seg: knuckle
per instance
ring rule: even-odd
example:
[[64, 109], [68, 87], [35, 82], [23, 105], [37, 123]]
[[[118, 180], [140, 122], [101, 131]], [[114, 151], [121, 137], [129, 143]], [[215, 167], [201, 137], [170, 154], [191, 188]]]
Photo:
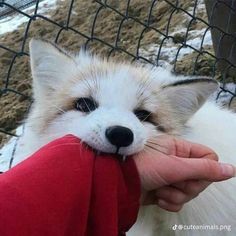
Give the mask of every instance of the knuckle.
[[172, 193], [171, 196], [170, 200], [174, 203], [177, 204], [181, 204], [187, 201], [187, 196], [182, 193], [178, 192], [176, 193]]
[[171, 192], [170, 190], [167, 196], [168, 201], [174, 204], [178, 204], [176, 205], [182, 204], [186, 202], [190, 199], [188, 194], [185, 193], [179, 190], [172, 190]]
[[174, 212], [178, 212], [182, 209], [183, 205], [174, 205], [172, 208], [173, 213]]
[[210, 155], [212, 158], [210, 159], [217, 161], [219, 161], [219, 158], [217, 154], [213, 151], [212, 152]]
[[200, 187], [197, 185], [191, 185], [189, 188], [189, 194], [193, 197], [197, 197], [199, 195], [200, 191]]
[[204, 160], [204, 167], [206, 175], [208, 175], [208, 174], [213, 172], [214, 170], [214, 168], [212, 160], [208, 159], [204, 159], [203, 162]]
[[190, 191], [191, 195], [191, 199], [194, 198], [196, 198], [199, 194], [201, 191], [198, 187], [192, 187]]
[[195, 181], [193, 182], [192, 182], [188, 185], [187, 192], [189, 195], [189, 196], [191, 199], [197, 197], [209, 184], [208, 182], [202, 181]]

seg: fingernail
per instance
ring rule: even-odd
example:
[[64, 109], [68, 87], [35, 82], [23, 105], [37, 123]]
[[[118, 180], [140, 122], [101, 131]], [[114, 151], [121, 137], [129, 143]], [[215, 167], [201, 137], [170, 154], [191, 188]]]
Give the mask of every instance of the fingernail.
[[222, 171], [222, 173], [224, 176], [231, 177], [235, 177], [236, 175], [236, 171], [235, 167], [229, 164], [220, 163]]

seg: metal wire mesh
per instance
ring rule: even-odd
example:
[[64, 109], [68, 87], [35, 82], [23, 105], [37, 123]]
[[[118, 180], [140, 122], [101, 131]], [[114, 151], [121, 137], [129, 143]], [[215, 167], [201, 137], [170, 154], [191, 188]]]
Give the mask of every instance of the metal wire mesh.
[[[227, 94], [231, 96], [228, 105], [232, 105], [236, 96], [236, 91], [227, 85], [235, 83], [236, 51], [235, 43], [236, 1], [232, 0], [223, 1], [217, 0], [206, 1], [198, 0], [185, 1], [163, 0], [149, 0], [145, 1], [137, 0], [113, 1], [105, 0], [85, 1], [79, 0], [63, 1], [58, 0], [55, 7], [50, 10], [50, 5], [44, 1], [6, 1], [0, 1], [0, 19], [10, 13], [12, 18], [22, 16], [27, 20], [12, 32], [1, 34], [0, 41], [0, 67], [1, 71], [0, 80], [0, 111], [1, 115], [0, 126], [0, 133], [15, 135], [14, 130], [23, 118], [31, 102], [31, 80], [28, 63], [28, 42], [31, 37], [36, 36], [52, 40], [70, 49], [78, 50], [81, 45], [88, 47], [93, 51], [122, 60], [140, 61], [158, 66], [171, 66], [175, 73], [194, 75], [205, 75], [214, 77], [221, 82], [221, 90], [218, 95]], [[29, 4], [33, 5], [30, 11], [23, 7]], [[213, 46], [209, 41], [209, 36], [211, 42], [211, 34], [213, 39]], [[220, 16], [221, 22], [215, 20]], [[21, 2], [20, 6], [14, 3]], [[46, 12], [42, 11], [48, 8]]]
[[2, 5], [0, 9], [0, 19], [4, 18], [10, 15], [15, 13], [15, 9], [11, 8], [4, 4], [3, 6], [4, 1], [7, 5], [8, 4], [17, 9], [22, 10], [34, 4], [35, 4], [36, 1], [34, 0], [2, 0]]

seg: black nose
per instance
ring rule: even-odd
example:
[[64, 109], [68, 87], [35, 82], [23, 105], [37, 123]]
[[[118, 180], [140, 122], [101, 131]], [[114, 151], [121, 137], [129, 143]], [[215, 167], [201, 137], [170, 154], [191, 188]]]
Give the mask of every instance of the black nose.
[[119, 148], [120, 147], [126, 147], [130, 145], [133, 141], [133, 132], [128, 128], [120, 126], [112, 126], [108, 128], [107, 127], [105, 134], [110, 143], [114, 145]]

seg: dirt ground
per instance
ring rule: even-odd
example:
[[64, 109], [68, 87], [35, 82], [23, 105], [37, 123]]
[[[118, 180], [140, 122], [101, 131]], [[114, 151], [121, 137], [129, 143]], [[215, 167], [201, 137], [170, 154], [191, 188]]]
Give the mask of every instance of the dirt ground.
[[[131, 19], [122, 21], [123, 17], [118, 14], [107, 7], [100, 8], [100, 3], [90, 0], [87, 1], [75, 0], [69, 24], [69, 30], [63, 29], [59, 35], [58, 43], [66, 48], [77, 52], [82, 44], [87, 43], [87, 39], [80, 34], [83, 34], [89, 37], [97, 38], [100, 40], [90, 40], [88, 44], [92, 51], [106, 56], [110, 53], [116, 60], [132, 59], [132, 57], [125, 53], [120, 51], [111, 51], [110, 47], [100, 41], [104, 41], [108, 44], [115, 46], [116, 45], [131, 54], [136, 55], [140, 36], [145, 27]], [[164, 1], [157, 1], [153, 8], [149, 22], [147, 21], [151, 3], [154, 1], [148, 0], [144, 1], [140, 0], [136, 0], [130, 1], [130, 5], [127, 10], [127, 0], [116, 1], [108, 0], [106, 4], [119, 10], [124, 15], [127, 11], [129, 16], [134, 18], [145, 24], [149, 23], [150, 28], [146, 29], [141, 38], [140, 45], [140, 49], [147, 47], [151, 43], [161, 44], [162, 35], [152, 28], [154, 28], [166, 34], [170, 14], [172, 13], [172, 17], [169, 23], [169, 34], [179, 26], [188, 28], [190, 20], [183, 11], [174, 11], [173, 7]], [[25, 55], [19, 55], [15, 60], [11, 69], [8, 84], [8, 88], [24, 94], [25, 96], [20, 95], [10, 91], [6, 93], [0, 93], [0, 129], [14, 133], [15, 128], [21, 123], [24, 118], [30, 103], [26, 96], [30, 97], [32, 95], [31, 88], [31, 79], [29, 64], [29, 58]], [[61, 27], [44, 20], [39, 17], [30, 24], [24, 51], [28, 53], [28, 43], [30, 38], [34, 37], [38, 37], [54, 41]], [[27, 23], [21, 26], [18, 30], [0, 36], [0, 45], [16, 51], [21, 51], [21, 50]], [[10, 65], [14, 57], [14, 53], [8, 51], [0, 48], [0, 88], [5, 88], [6, 80]], [[52, 10], [50, 19], [61, 25], [66, 25], [70, 5], [70, 1], [58, 1], [58, 6], [56, 10]], [[177, 73], [191, 74], [195, 60], [197, 56], [196, 53], [183, 58], [175, 64]], [[198, 60], [196, 68], [197, 74], [210, 75], [212, 68], [212, 58], [203, 57]], [[193, 5], [194, 1], [187, 1], [181, 0], [178, 6], [187, 11]], [[200, 29], [205, 26], [200, 22], [194, 22], [190, 25], [192, 29]], [[7, 136], [0, 132], [0, 144], [6, 140]], [[185, 36], [182, 35], [176, 35], [176, 44]], [[96, 13], [100, 9], [95, 24], [93, 25]], [[199, 14], [200, 18], [207, 19], [206, 15]], [[116, 35], [121, 25], [119, 37]], [[177, 1], [170, 1], [174, 3]]]

